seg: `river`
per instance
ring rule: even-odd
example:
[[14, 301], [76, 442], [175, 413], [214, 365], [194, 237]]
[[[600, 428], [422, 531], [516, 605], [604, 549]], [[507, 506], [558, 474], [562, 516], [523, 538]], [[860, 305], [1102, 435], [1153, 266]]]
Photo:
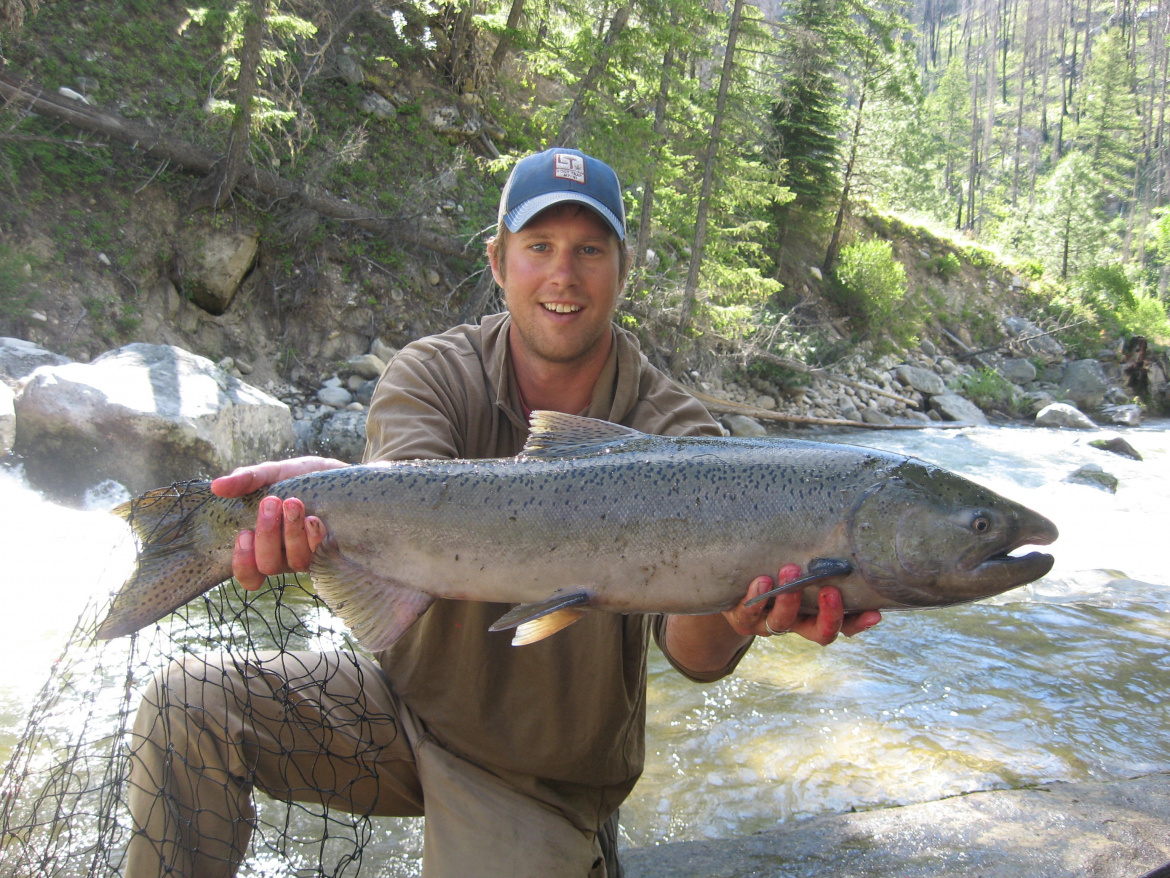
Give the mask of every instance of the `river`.
[[[1138, 462], [1091, 448], [1088, 440], [1104, 435], [1010, 427], [799, 435], [905, 452], [956, 471], [1048, 515], [1061, 529], [1053, 572], [1035, 584], [978, 604], [920, 612], [890, 612], [878, 627], [824, 650], [790, 635], [757, 643], [733, 677], [705, 687], [681, 679], [651, 651], [646, 774], [621, 812], [624, 843], [634, 846], [747, 834], [811, 815], [925, 801], [964, 792], [1063, 781], [1115, 779], [1170, 767], [1170, 650], [1170, 581], [1161, 554], [1161, 540], [1170, 537], [1170, 423], [1162, 421], [1123, 432], [1145, 459]], [[88, 512], [55, 507], [24, 486], [17, 471], [0, 471], [0, 524], [8, 535], [5, 586], [8, 625], [0, 644], [0, 759], [7, 759], [36, 695], [89, 597], [117, 585], [129, 559], [118, 521], [103, 512], [118, 493], [94, 498]], [[377, 821], [366, 849], [380, 865], [362, 875], [414, 874], [422, 844], [418, 821]], [[1121, 480], [1117, 493], [1066, 481], [1066, 475], [1085, 463], [1097, 463]], [[267, 874], [273, 863], [253, 860], [253, 874]]]

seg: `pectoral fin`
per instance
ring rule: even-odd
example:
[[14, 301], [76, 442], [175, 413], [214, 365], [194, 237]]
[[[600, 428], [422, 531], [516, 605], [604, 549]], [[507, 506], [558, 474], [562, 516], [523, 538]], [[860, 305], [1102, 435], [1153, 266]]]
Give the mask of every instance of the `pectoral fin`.
[[744, 603], [744, 607], [750, 607], [777, 595], [799, 590], [812, 583], [823, 579], [849, 575], [853, 569], [849, 561], [844, 559], [828, 558], [813, 558], [808, 565], [808, 574], [801, 578], [772, 589], [759, 595]]
[[544, 601], [520, 605], [507, 613], [490, 626], [490, 631], [499, 631], [513, 628], [517, 629], [511, 645], [525, 645], [539, 641], [571, 625], [583, 616], [591, 600], [588, 592], [579, 590], [570, 592], [559, 592]]
[[361, 644], [372, 651], [378, 651], [389, 647], [416, 622], [435, 600], [431, 595], [418, 591], [389, 578], [381, 576], [347, 558], [341, 553], [333, 536], [329, 534], [314, 553], [310, 570], [311, 577], [319, 595], [349, 628]]

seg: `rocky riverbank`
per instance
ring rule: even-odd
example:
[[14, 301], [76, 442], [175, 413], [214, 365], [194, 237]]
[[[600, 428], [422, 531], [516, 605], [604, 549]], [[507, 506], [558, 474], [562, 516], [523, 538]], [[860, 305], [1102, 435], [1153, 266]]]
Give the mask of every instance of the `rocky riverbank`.
[[[248, 364], [228, 358], [217, 363], [170, 345], [131, 344], [82, 364], [19, 339], [0, 339], [0, 454], [21, 457], [32, 484], [61, 500], [75, 501], [98, 482], [115, 481], [134, 493], [174, 481], [220, 473], [256, 460], [300, 454], [319, 454], [357, 462], [363, 452], [366, 411], [378, 375], [396, 351], [378, 338], [366, 354], [350, 358], [338, 372], [294, 385], [272, 380], [253, 388]], [[1105, 350], [1096, 358], [1069, 360], [1059, 342], [1022, 319], [1004, 321], [1005, 342], [994, 351], [975, 351], [959, 336], [923, 340], [917, 349], [868, 362], [858, 353], [830, 369], [811, 369], [797, 362], [779, 364], [786, 379], [737, 378], [689, 372], [681, 380], [718, 416], [731, 435], [759, 436], [779, 426], [822, 425], [891, 428], [1013, 420], [1045, 427], [1096, 430], [1098, 425], [1133, 426], [1141, 422], [1144, 408], [1135, 400], [1135, 375], [1152, 398], [1163, 401], [1170, 392], [1165, 371], [1158, 362], [1129, 362], [1119, 351]]]

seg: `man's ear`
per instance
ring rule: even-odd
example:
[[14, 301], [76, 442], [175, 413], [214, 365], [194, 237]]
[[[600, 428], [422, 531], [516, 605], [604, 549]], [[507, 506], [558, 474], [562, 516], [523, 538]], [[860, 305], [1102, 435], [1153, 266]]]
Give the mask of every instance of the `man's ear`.
[[491, 271], [496, 283], [502, 288], [505, 278], [504, 262], [502, 258], [503, 254], [500, 250], [498, 238], [494, 237], [487, 242], [486, 249]]

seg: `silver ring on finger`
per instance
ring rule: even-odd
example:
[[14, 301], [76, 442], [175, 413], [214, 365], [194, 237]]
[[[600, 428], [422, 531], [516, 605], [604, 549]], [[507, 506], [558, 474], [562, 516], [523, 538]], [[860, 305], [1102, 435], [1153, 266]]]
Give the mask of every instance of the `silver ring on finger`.
[[769, 633], [769, 636], [780, 635], [788, 633], [790, 629], [779, 630], [779, 631], [772, 628], [766, 616], [764, 622], [766, 628]]

